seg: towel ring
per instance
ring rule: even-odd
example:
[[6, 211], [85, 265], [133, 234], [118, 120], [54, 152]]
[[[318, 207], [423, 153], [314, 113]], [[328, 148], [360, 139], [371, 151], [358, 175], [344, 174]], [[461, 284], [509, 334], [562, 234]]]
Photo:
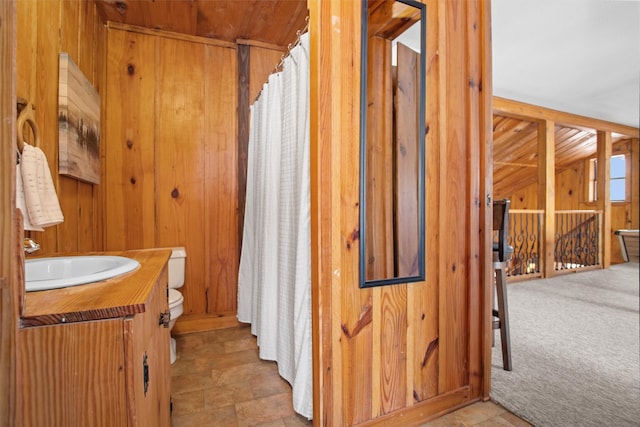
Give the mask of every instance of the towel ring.
[[34, 135], [34, 146], [39, 147], [40, 143], [39, 136], [39, 132], [35, 120], [34, 111], [33, 107], [31, 103], [27, 103], [27, 104], [22, 111], [19, 116], [16, 123], [17, 131], [17, 147], [21, 154], [24, 148], [24, 137], [23, 130], [25, 122], [28, 123], [31, 128]]

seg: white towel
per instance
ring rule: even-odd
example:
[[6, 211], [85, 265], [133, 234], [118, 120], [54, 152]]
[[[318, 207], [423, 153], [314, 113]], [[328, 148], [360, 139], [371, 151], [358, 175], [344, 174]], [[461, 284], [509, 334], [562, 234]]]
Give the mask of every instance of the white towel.
[[38, 227], [47, 227], [61, 223], [64, 219], [57, 196], [45, 154], [37, 147], [31, 146], [25, 143], [22, 154], [21, 165], [21, 174], [26, 208], [31, 225]]
[[21, 164], [19, 162], [16, 168], [16, 207], [20, 209], [23, 215], [24, 225], [23, 227], [26, 232], [28, 230], [33, 231], [44, 231], [43, 227], [38, 227], [31, 224], [26, 207], [22, 176], [21, 168]]

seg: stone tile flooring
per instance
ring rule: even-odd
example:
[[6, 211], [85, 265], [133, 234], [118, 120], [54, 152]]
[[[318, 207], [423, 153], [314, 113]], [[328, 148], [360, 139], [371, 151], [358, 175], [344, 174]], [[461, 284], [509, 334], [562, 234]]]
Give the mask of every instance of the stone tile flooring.
[[[262, 361], [258, 358], [256, 340], [251, 334], [249, 326], [232, 328], [177, 336], [178, 359], [171, 369], [172, 379], [173, 427], [253, 426], [280, 427], [311, 426], [311, 422], [294, 412], [291, 403], [291, 387], [279, 376], [275, 362]], [[529, 424], [492, 402], [478, 402], [423, 425], [421, 427], [483, 427], [502, 426], [529, 427]]]

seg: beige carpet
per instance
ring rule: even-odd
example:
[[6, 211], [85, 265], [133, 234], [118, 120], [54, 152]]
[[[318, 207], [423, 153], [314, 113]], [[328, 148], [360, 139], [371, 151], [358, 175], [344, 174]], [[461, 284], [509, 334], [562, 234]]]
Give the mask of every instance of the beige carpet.
[[508, 286], [508, 295], [513, 371], [503, 371], [498, 332], [493, 352], [491, 399], [538, 427], [554, 426], [563, 427], [640, 426], [640, 365], [639, 266], [636, 262], [611, 266], [608, 270], [598, 270], [512, 284]]

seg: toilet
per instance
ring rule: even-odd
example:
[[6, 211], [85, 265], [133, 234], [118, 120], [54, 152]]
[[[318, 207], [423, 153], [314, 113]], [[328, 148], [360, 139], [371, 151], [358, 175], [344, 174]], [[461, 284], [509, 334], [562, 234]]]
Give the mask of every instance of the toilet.
[[[183, 305], [184, 297], [177, 289], [184, 285], [186, 252], [183, 247], [174, 247], [168, 263], [168, 300], [170, 312], [170, 321], [169, 326], [171, 331], [172, 330], [178, 317], [183, 313]], [[177, 354], [176, 351], [176, 340], [171, 336], [170, 345], [170, 355], [171, 365], [175, 362]]]

